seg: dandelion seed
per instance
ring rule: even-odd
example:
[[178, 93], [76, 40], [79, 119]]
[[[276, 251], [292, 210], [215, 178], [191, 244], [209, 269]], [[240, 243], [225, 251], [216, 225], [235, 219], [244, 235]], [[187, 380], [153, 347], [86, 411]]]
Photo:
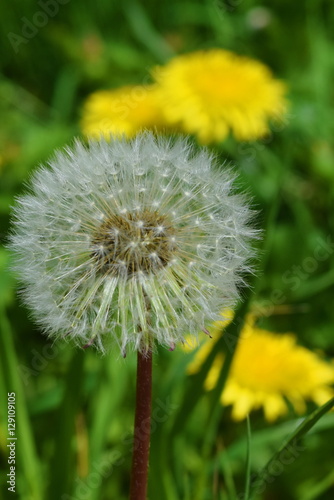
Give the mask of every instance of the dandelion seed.
[[[36, 172], [31, 182], [31, 193], [19, 198], [15, 213], [15, 230], [10, 242], [15, 256], [15, 266], [24, 287], [23, 294], [35, 317], [50, 336], [72, 338], [78, 345], [86, 347], [93, 345], [104, 352], [116, 344], [124, 356], [128, 348], [145, 352], [158, 343], [170, 348], [185, 340], [185, 332], [206, 331], [205, 326], [218, 319], [221, 306], [233, 307], [238, 297], [239, 286], [243, 285], [245, 272], [249, 270], [248, 261], [253, 256], [248, 242], [257, 234], [249, 225], [251, 212], [244, 198], [232, 191], [232, 174], [228, 171], [219, 171], [214, 167], [212, 157], [204, 150], [196, 153], [184, 139], [172, 141], [145, 133], [130, 141], [114, 138], [91, 143], [89, 149], [79, 142], [64, 152], [58, 152], [50, 163], [50, 168], [43, 167]], [[165, 176], [167, 166], [169, 175]]]

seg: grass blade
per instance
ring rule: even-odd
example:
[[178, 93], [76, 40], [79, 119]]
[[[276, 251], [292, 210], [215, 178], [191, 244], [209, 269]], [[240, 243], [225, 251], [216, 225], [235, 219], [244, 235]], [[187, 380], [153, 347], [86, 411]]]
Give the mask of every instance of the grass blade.
[[54, 432], [55, 438], [55, 450], [51, 464], [50, 471], [50, 480], [48, 498], [50, 500], [58, 500], [64, 496], [71, 490], [74, 477], [74, 464], [73, 441], [75, 429], [75, 420], [82, 392], [83, 378], [83, 367], [85, 356], [85, 352], [76, 348], [73, 354], [68, 371], [65, 377], [65, 387], [64, 396], [57, 417], [57, 427]]
[[251, 467], [251, 432], [250, 419], [248, 414], [247, 416], [247, 446], [246, 467], [246, 476], [245, 489], [244, 500], [249, 500], [250, 485]]

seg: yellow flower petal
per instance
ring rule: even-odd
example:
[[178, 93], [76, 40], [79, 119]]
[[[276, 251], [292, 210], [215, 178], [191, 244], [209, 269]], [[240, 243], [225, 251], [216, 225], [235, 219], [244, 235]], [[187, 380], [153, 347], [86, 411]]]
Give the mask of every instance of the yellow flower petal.
[[232, 418], [235, 420], [241, 420], [247, 417], [247, 416], [254, 407], [254, 397], [251, 391], [247, 389], [243, 389], [243, 390], [238, 392], [238, 397], [233, 406], [232, 413]]
[[278, 394], [266, 394], [263, 399], [263, 405], [265, 417], [269, 421], [273, 421], [287, 412], [287, 406], [282, 396]]

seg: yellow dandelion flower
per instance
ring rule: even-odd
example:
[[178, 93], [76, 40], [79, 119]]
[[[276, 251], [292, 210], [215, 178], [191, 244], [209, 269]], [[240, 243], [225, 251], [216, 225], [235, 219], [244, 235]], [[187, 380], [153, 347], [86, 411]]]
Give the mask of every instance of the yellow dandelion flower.
[[89, 96], [84, 105], [81, 123], [81, 127], [85, 135], [92, 138], [99, 138], [101, 135], [107, 138], [112, 134], [118, 136], [124, 135], [127, 137], [133, 137], [137, 132], [147, 129], [159, 128], [163, 125], [160, 110], [157, 102], [156, 85], [138, 86], [126, 86], [115, 89], [97, 91]]
[[[188, 374], [193, 374], [199, 371], [200, 368], [206, 358], [209, 354], [213, 347], [214, 343], [218, 340], [219, 336], [223, 329], [225, 327], [230, 323], [233, 318], [233, 314], [234, 314], [232, 310], [221, 312], [222, 320], [217, 321], [213, 322], [208, 332], [212, 340], [209, 342], [202, 343], [201, 348], [197, 350], [192, 360], [189, 364], [187, 370]], [[198, 342], [196, 338], [192, 335], [188, 335], [185, 339], [185, 343], [183, 345], [183, 350], [186, 352], [191, 352], [198, 346]]]
[[[331, 386], [334, 382], [334, 364], [326, 362], [313, 352], [297, 344], [296, 339], [292, 334], [277, 334], [256, 327], [254, 316], [249, 316], [242, 331], [226, 385], [221, 397], [221, 401], [225, 406], [232, 405], [232, 418], [236, 420], [244, 419], [250, 411], [263, 407], [265, 418], [269, 421], [273, 421], [288, 412], [287, 399], [298, 414], [306, 411], [306, 401], [313, 401], [320, 406], [334, 395], [334, 391]], [[216, 358], [206, 379], [205, 386], [207, 390], [211, 390], [215, 385], [224, 362], [223, 356], [220, 352]], [[211, 344], [211, 350], [214, 342], [207, 342], [198, 350], [197, 359], [203, 361], [205, 357], [201, 353], [203, 348], [208, 355], [207, 344]], [[201, 363], [196, 366], [192, 363], [189, 371], [193, 373], [198, 370]]]
[[224, 140], [231, 130], [238, 140], [254, 140], [265, 135], [269, 131], [268, 120], [273, 119], [280, 120], [286, 111], [286, 103], [284, 98], [285, 90], [284, 83], [273, 78], [271, 71], [263, 63], [220, 49], [205, 50], [179, 56], [173, 59], [165, 66], [156, 69], [154, 75], [159, 85], [159, 95], [166, 119], [170, 123], [180, 125], [185, 132], [197, 135], [200, 142], [206, 143]]

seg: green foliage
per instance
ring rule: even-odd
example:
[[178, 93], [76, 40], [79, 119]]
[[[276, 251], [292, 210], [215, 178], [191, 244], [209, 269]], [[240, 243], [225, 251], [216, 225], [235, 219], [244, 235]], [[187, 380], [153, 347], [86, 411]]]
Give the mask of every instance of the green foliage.
[[[300, 343], [333, 359], [334, 351], [332, 292], [334, 283], [334, 217], [332, 209], [334, 197], [333, 45], [334, 6], [330, 1], [263, 1], [260, 9], [255, 0], [153, 1], [100, 2], [8, 0], [0, 8], [0, 32], [3, 47], [0, 71], [0, 235], [3, 245], [0, 254], [0, 374], [0, 428], [1, 490], [7, 499], [7, 392], [16, 392], [17, 460], [17, 497], [21, 500], [85, 500], [126, 499], [128, 494], [135, 381], [135, 356], [131, 353], [126, 360], [51, 344], [35, 327], [14, 293], [14, 282], [5, 245], [9, 227], [10, 208], [34, 167], [48, 158], [54, 149], [71, 142], [80, 133], [78, 123], [82, 102], [90, 91], [132, 83], [147, 83], [150, 69], [177, 53], [218, 46], [262, 60], [289, 85], [290, 110], [285, 122], [272, 128], [272, 134], [264, 140], [251, 143], [238, 143], [231, 139], [211, 149], [232, 162], [240, 174], [240, 182], [253, 196], [260, 226], [264, 231], [252, 300], [264, 316], [263, 325], [276, 332], [295, 331]], [[333, 497], [333, 452], [334, 424], [333, 413], [326, 414], [303, 438], [302, 444], [291, 448], [284, 466], [273, 467], [282, 442], [296, 443], [292, 440], [324, 411], [309, 406], [308, 417], [301, 423], [293, 412], [273, 425], [265, 422], [260, 411], [251, 415], [252, 433], [247, 437], [246, 423], [232, 423], [228, 407], [224, 412], [218, 403], [218, 393], [204, 393], [203, 384], [206, 364], [197, 375], [188, 376], [185, 369], [191, 357], [178, 350], [171, 352], [160, 350], [155, 356], [152, 437], [149, 498], [163, 500], [233, 500], [244, 497], [246, 469], [250, 499], [327, 500]], [[53, 5], [57, 12], [47, 15], [46, 25], [36, 28], [41, 5]], [[259, 489], [254, 489], [256, 476], [265, 478]], [[246, 463], [248, 438], [251, 460]]]

